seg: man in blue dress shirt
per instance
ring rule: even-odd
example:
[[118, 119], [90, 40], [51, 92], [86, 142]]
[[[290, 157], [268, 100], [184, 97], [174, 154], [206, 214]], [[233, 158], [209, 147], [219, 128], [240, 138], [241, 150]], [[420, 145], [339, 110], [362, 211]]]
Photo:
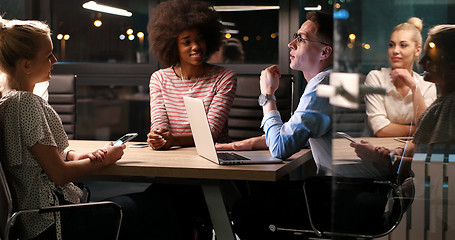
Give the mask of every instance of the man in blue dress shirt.
[[331, 175], [331, 116], [332, 108], [327, 98], [317, 97], [315, 88], [320, 84], [328, 84], [333, 61], [333, 17], [329, 14], [314, 11], [308, 13], [307, 20], [302, 24], [300, 29], [294, 34], [294, 39], [287, 45], [290, 49], [290, 68], [301, 71], [308, 83], [295, 112], [288, 121], [284, 124], [278, 111], [274, 94], [279, 85], [280, 71], [276, 65], [272, 66], [262, 71], [260, 79], [261, 96], [259, 98], [259, 103], [263, 108], [264, 116], [262, 122], [262, 127], [266, 136], [255, 137], [236, 142], [224, 144], [217, 144], [216, 148], [220, 150], [241, 150], [264, 149], [268, 148], [273, 156], [284, 159], [301, 150], [309, 141], [318, 170], [318, 174], [325, 175]]

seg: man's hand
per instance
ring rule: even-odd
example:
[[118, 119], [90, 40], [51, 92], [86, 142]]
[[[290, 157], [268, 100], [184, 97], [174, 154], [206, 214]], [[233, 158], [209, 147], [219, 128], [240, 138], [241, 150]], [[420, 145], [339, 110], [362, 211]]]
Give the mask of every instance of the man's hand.
[[276, 65], [272, 65], [261, 72], [260, 81], [260, 89], [262, 94], [274, 94], [277, 89], [278, 89], [279, 85], [279, 80], [281, 76], [280, 70], [279, 69]]
[[218, 150], [229, 150], [242, 151], [253, 150], [266, 149], [268, 148], [265, 142], [265, 138], [264, 136], [260, 136], [258, 137], [254, 137], [239, 141], [228, 143], [216, 143], [214, 147]]

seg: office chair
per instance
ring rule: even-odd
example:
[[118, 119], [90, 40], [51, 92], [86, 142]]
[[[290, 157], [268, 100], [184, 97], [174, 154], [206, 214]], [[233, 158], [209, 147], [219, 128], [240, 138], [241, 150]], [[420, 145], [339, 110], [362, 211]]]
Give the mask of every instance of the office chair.
[[48, 89], [49, 97], [48, 101], [61, 118], [64, 129], [67, 134], [69, 139], [75, 139], [76, 125], [76, 75], [72, 74], [52, 74]]
[[[258, 97], [260, 94], [259, 75], [245, 75], [237, 75], [237, 88], [235, 97], [230, 112], [228, 120], [229, 132], [229, 136], [234, 140], [239, 140], [262, 135], [263, 131], [260, 127], [263, 115], [262, 107], [258, 106]], [[279, 87], [275, 94], [277, 101], [277, 105], [283, 121], [286, 121], [290, 118], [292, 109], [293, 89], [293, 82], [292, 75], [282, 75], [280, 81]]]
[[93, 208], [112, 208], [118, 213], [117, 216], [118, 216], [116, 226], [113, 230], [115, 234], [115, 239], [118, 239], [122, 218], [123, 217], [121, 207], [117, 204], [113, 202], [109, 201], [97, 202], [85, 203], [73, 204], [54, 206], [43, 207], [38, 209], [33, 209], [19, 210], [15, 209], [13, 197], [10, 191], [8, 184], [7, 178], [0, 162], [0, 238], [4, 240], [9, 240], [12, 227], [14, 226], [15, 222], [20, 215], [31, 213], [38, 213], [40, 214], [52, 212], [73, 211], [77, 211], [82, 209]]
[[[294, 226], [281, 226], [273, 223], [269, 225], [269, 230], [273, 232], [279, 232], [281, 231], [290, 233], [290, 237], [294, 237], [330, 239], [372, 239], [381, 237], [390, 233], [397, 227], [401, 220], [403, 215], [410, 206], [414, 198], [415, 190], [413, 182], [413, 174], [410, 167], [412, 160], [411, 158], [403, 158], [403, 160], [395, 162], [394, 167], [397, 172], [396, 178], [391, 181], [377, 181], [373, 179], [324, 176], [313, 176], [306, 179], [303, 186], [305, 202], [307, 208], [308, 216], [301, 216], [308, 218], [311, 228], [304, 229]], [[365, 228], [356, 228], [348, 222], [340, 221], [340, 214], [336, 215], [337, 210], [345, 214], [351, 214], [343, 208], [346, 201], [339, 201], [338, 196], [343, 195], [349, 195], [350, 191], [378, 192], [378, 190], [387, 197], [387, 205], [381, 219], [382, 223], [376, 224], [372, 224], [365, 219], [365, 226], [371, 225]], [[322, 207], [320, 200], [322, 195], [325, 199], [335, 199]], [[329, 224], [328, 219], [337, 219], [338, 223], [330, 222]]]

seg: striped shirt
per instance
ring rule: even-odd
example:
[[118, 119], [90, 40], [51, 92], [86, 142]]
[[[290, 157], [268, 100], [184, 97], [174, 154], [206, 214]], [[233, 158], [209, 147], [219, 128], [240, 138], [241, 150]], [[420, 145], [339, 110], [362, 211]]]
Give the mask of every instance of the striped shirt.
[[206, 74], [198, 79], [184, 80], [177, 76], [172, 67], [158, 70], [152, 74], [149, 85], [150, 93], [151, 129], [165, 127], [169, 129], [172, 134], [192, 134], [183, 101], [183, 96], [198, 98], [203, 100], [212, 135], [216, 142], [225, 142], [229, 140], [227, 122], [229, 113], [235, 94], [237, 83], [237, 79], [235, 74], [232, 70], [217, 66], [212, 65], [210, 71]]

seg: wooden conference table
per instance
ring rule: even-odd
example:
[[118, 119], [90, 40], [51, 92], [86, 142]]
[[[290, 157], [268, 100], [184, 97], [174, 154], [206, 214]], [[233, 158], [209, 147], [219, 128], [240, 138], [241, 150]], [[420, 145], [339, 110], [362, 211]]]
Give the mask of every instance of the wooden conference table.
[[[220, 183], [224, 180], [269, 181], [275, 181], [296, 169], [313, 158], [310, 149], [305, 149], [295, 154], [281, 164], [221, 165], [216, 164], [197, 155], [195, 148], [177, 148], [165, 151], [155, 151], [148, 147], [142, 148], [134, 148], [128, 147], [137, 142], [129, 142], [123, 156], [115, 165], [109, 166], [91, 175], [89, 179], [98, 180], [127, 181], [136, 181], [147, 182], [154, 178], [189, 181], [194, 185], [194, 181], [202, 187], [215, 231], [218, 240], [231, 239], [235, 239], [220, 188]], [[97, 148], [104, 146], [105, 141], [70, 140], [70, 144], [69, 149], [84, 152], [92, 151]]]

